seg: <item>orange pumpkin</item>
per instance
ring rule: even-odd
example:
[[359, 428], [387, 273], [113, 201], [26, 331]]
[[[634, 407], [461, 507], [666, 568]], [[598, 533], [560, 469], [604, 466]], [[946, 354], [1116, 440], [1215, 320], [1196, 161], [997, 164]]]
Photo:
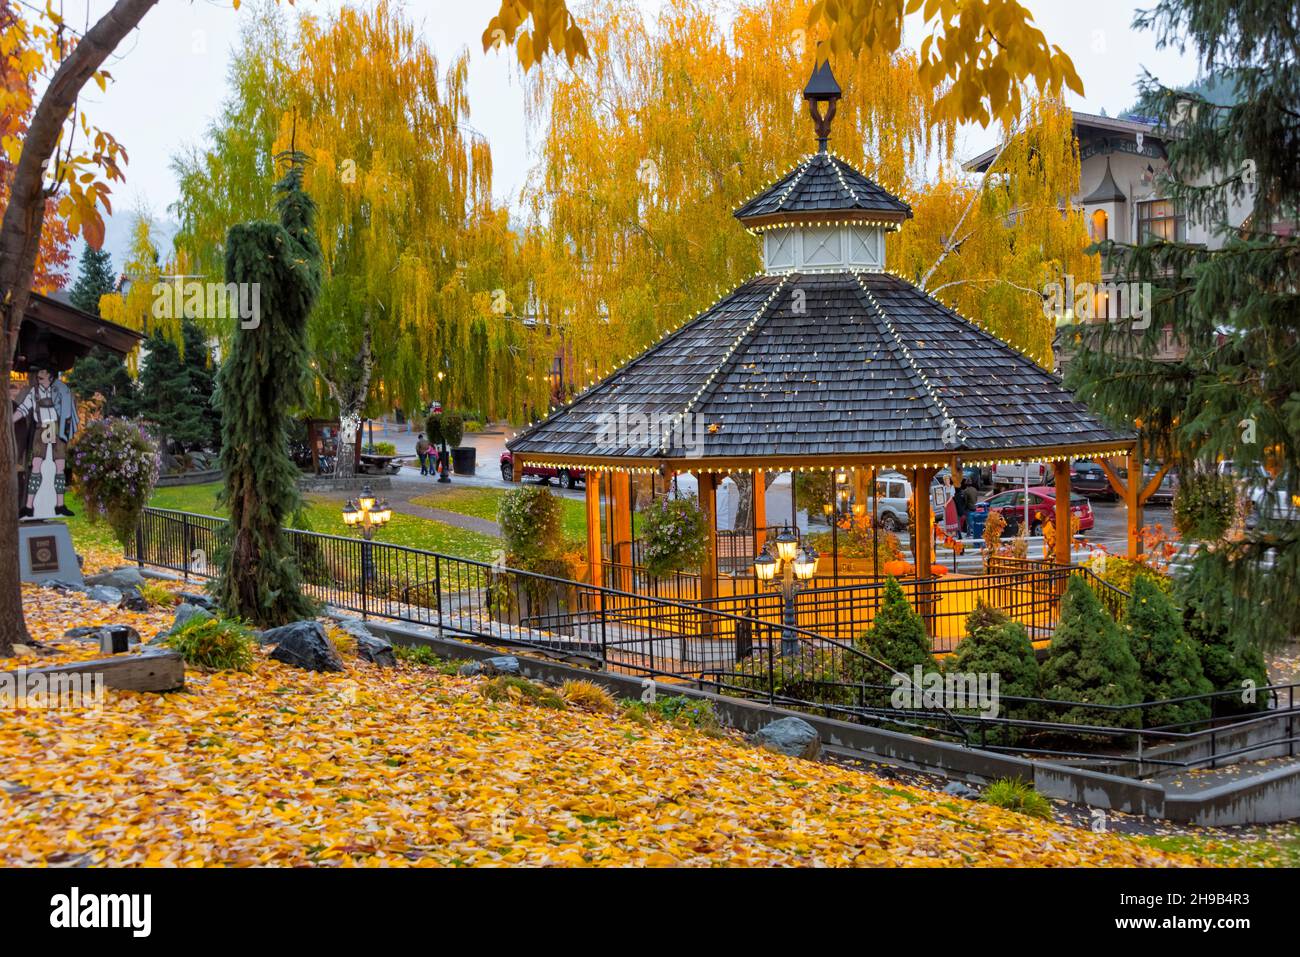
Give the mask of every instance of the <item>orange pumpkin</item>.
[[895, 577], [901, 577], [914, 574], [914, 567], [910, 564], [903, 560], [896, 559], [884, 563], [883, 568], [885, 574]]
[[948, 569], [945, 565], [939, 564], [933, 564], [931, 567], [931, 574], [935, 577], [942, 577], [948, 574]]

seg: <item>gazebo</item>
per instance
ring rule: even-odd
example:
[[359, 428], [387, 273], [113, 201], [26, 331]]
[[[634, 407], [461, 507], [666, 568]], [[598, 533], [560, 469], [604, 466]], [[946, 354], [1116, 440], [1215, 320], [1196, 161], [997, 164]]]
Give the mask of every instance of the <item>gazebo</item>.
[[[763, 472], [849, 472], [861, 492], [880, 470], [899, 470], [913, 479], [916, 529], [932, 529], [930, 485], [938, 469], [977, 464], [1031, 460], [1052, 462], [1056, 488], [1056, 528], [1069, 529], [1069, 461], [1079, 458], [1127, 457], [1130, 550], [1137, 549], [1141, 464], [1135, 453], [1136, 436], [1114, 431], [1096, 418], [1047, 370], [887, 268], [885, 237], [912, 216], [909, 205], [826, 148], [839, 90], [828, 63], [820, 66], [804, 92], [816, 124], [819, 148], [734, 213], [762, 243], [764, 270], [509, 442], [517, 480], [524, 464], [582, 467], [586, 475], [590, 581], [626, 588], [631, 578], [602, 574], [602, 564], [624, 571], [634, 564], [632, 481], [637, 472], [666, 480], [679, 472], [695, 474], [712, 544], [699, 574], [698, 598], [717, 598], [719, 578], [715, 494], [727, 473], [754, 473], [754, 547], [764, 544]], [[918, 534], [913, 548], [917, 580], [932, 574], [932, 535]], [[1071, 535], [1056, 535], [1055, 562], [1069, 565]]]

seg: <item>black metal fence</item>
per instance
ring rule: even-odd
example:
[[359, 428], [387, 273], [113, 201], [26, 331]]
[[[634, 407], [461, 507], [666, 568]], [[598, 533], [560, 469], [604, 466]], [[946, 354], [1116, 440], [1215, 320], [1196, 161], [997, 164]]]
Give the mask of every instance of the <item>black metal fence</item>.
[[[286, 529], [299, 563], [306, 593], [337, 610], [418, 625], [492, 645], [530, 648], [575, 664], [682, 683], [778, 705], [1004, 751], [1046, 756], [1112, 760], [1146, 774], [1166, 767], [1196, 767], [1251, 753], [1295, 749], [1295, 684], [1258, 689], [1260, 714], [1239, 714], [1237, 689], [1199, 697], [1211, 702], [1210, 718], [1153, 728], [1149, 715], [1177, 701], [1112, 706], [998, 696], [999, 714], [982, 713], [982, 704], [953, 708], [909, 701], [910, 679], [854, 644], [881, 604], [884, 586], [875, 579], [799, 593], [796, 626], [782, 624], [782, 597], [770, 592], [735, 595], [704, 602], [637, 593], [634, 577], [626, 589], [599, 586], [386, 543]], [[1017, 619], [1050, 625], [1069, 576], [1085, 572], [1069, 566], [1048, 566], [967, 578], [902, 583], [906, 596], [936, 631], [957, 627], [979, 600], [990, 600]], [[126, 556], [133, 561], [199, 579], [212, 577], [224, 519], [160, 509], [146, 509]], [[1286, 724], [1252, 736], [1250, 728], [1282, 718]], [[1073, 711], [1074, 722], [1060, 720]]]

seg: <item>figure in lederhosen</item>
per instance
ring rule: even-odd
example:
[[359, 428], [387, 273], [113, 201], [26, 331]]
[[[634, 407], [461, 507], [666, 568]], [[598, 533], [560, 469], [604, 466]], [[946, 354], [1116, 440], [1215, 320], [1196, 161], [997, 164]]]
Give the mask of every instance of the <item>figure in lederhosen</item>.
[[78, 428], [78, 423], [75, 400], [69, 387], [49, 368], [37, 366], [35, 383], [18, 404], [13, 414], [13, 421], [27, 420], [30, 449], [25, 505], [20, 509], [19, 518], [33, 517], [36, 496], [43, 482], [42, 469], [46, 458], [52, 458], [55, 467], [54, 488], [56, 496], [55, 514], [69, 517], [75, 514], [65, 506], [67, 445]]

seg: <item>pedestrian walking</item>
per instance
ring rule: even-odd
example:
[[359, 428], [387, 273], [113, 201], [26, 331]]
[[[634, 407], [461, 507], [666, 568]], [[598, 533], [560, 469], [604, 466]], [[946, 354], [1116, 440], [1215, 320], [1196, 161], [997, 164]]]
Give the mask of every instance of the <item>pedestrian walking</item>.
[[416, 453], [420, 463], [421, 471], [421, 475], [426, 476], [430, 474], [429, 467], [431, 443], [428, 442], [424, 433], [419, 433], [415, 447]]
[[968, 501], [966, 491], [970, 483], [964, 476], [954, 496], [954, 504], [956, 512], [958, 531], [959, 535], [965, 535], [967, 526]]

